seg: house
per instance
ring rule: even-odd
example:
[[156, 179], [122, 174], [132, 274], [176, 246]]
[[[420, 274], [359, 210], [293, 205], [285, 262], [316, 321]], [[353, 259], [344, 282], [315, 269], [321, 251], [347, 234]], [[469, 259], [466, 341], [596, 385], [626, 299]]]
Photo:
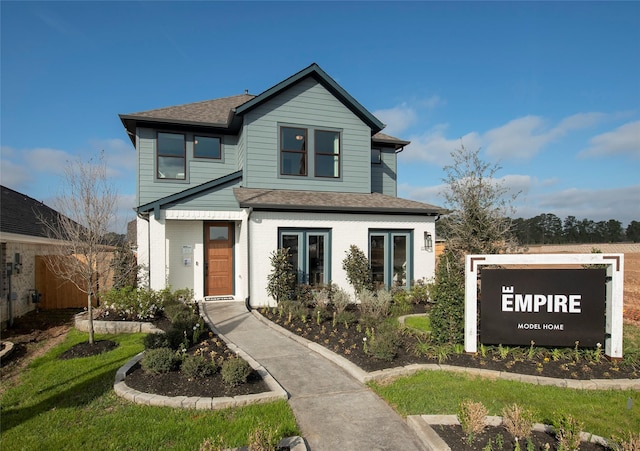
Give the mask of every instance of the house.
[[443, 210], [439, 207], [397, 197], [397, 155], [410, 142], [380, 133], [385, 126], [315, 63], [257, 95], [245, 94], [123, 115], [119, 115], [137, 152], [137, 260], [146, 269], [151, 289], [192, 287], [197, 299], [223, 299], [248, 300], [252, 306], [274, 305], [266, 290], [272, 252], [278, 248], [289, 247], [292, 263], [299, 275], [299, 282], [317, 286], [331, 282], [350, 290], [342, 262], [350, 245], [356, 245], [368, 255], [377, 285], [409, 287], [412, 280], [434, 277], [435, 257], [433, 246], [436, 219]]
[[57, 217], [59, 213], [41, 202], [23, 194], [4, 186], [0, 186], [0, 262], [2, 266], [0, 270], [0, 285], [1, 289], [0, 308], [0, 320], [3, 325], [12, 324], [14, 318], [22, 316], [30, 311], [35, 310], [38, 304], [33, 301], [43, 301], [42, 296], [37, 294], [36, 277], [39, 257], [58, 253], [57, 247], [60, 243], [48, 237], [47, 231], [40, 218], [52, 219]]

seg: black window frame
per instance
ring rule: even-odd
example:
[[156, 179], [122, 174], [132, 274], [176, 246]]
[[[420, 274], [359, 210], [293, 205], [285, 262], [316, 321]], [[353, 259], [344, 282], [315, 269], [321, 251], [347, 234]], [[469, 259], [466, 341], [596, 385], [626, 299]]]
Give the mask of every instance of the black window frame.
[[[222, 137], [217, 135], [210, 135], [200, 134], [198, 135], [194, 134], [193, 137], [193, 159], [216, 160], [222, 160], [222, 151], [223, 143]], [[197, 144], [198, 138], [202, 138], [217, 139], [218, 141], [218, 157], [198, 156], [197, 153]]]
[[[340, 131], [327, 129], [313, 129], [314, 137], [314, 176], [318, 178], [333, 179], [339, 179], [341, 176], [341, 156], [342, 134]], [[337, 134], [338, 138], [338, 145], [337, 154], [335, 150], [331, 152], [323, 152], [318, 150], [318, 133], [330, 133]], [[328, 156], [337, 157], [337, 174], [331, 175], [319, 175], [318, 170], [319, 166], [318, 161], [318, 156]]]
[[[156, 179], [161, 180], [167, 180], [186, 181], [187, 179], [186, 169], [187, 165], [187, 145], [186, 147], [187, 138], [185, 133], [166, 131], [156, 131]], [[170, 135], [177, 135], [182, 136], [183, 143], [182, 156], [177, 156], [173, 154], [161, 154], [160, 137], [161, 134]], [[183, 177], [168, 177], [160, 172], [160, 158], [182, 159], [183, 163], [183, 172], [182, 170]]]
[[[308, 128], [297, 126], [281, 125], [279, 128], [279, 157], [280, 175], [284, 176], [301, 177], [308, 177]], [[298, 130], [303, 131], [304, 149], [302, 150], [284, 148], [285, 141], [283, 135], [285, 129]], [[292, 173], [284, 172], [283, 158], [284, 154], [302, 154], [302, 161], [304, 168], [304, 173]]]

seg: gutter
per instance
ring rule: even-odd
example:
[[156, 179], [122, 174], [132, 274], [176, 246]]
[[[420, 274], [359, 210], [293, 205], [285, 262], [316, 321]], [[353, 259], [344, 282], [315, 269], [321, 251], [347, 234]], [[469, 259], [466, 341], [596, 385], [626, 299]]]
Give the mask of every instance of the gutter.
[[253, 207], [249, 207], [247, 211], [246, 223], [247, 233], [247, 273], [246, 277], [247, 281], [247, 296], [245, 299], [245, 306], [249, 312], [251, 310], [251, 305], [250, 301], [251, 293], [251, 245], [250, 222], [251, 216], [253, 212]]

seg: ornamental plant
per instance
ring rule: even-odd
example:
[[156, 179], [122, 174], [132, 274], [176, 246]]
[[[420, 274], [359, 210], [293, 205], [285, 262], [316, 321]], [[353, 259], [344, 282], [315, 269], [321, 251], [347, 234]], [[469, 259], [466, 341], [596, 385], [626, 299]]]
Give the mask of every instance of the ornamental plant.
[[221, 375], [224, 383], [230, 386], [238, 386], [246, 382], [252, 370], [251, 366], [243, 359], [239, 357], [234, 357], [224, 361], [221, 370]]
[[436, 269], [436, 278], [432, 293], [435, 303], [430, 313], [432, 329], [432, 339], [438, 344], [453, 344], [462, 342], [464, 337], [464, 264], [462, 258], [453, 250], [446, 248], [444, 253], [440, 256]]
[[356, 245], [351, 245], [346, 256], [342, 262], [342, 266], [346, 273], [348, 282], [351, 284], [357, 294], [361, 293], [364, 289], [372, 290], [373, 286], [370, 266], [367, 258], [363, 251], [359, 249]]
[[272, 252], [270, 259], [272, 270], [268, 276], [267, 293], [278, 302], [290, 300], [296, 284], [296, 275], [290, 261], [289, 248], [281, 248]]

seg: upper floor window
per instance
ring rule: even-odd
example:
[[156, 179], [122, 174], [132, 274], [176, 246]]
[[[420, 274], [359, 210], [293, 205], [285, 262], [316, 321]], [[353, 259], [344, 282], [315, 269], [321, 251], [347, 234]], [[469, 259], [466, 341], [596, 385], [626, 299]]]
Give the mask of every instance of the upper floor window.
[[316, 177], [331, 177], [336, 178], [340, 177], [340, 133], [336, 131], [315, 130], [315, 173]]
[[303, 128], [281, 127], [280, 131], [280, 135], [281, 174], [286, 175], [307, 175], [307, 130]]
[[372, 148], [371, 151], [371, 163], [374, 164], [381, 164], [382, 160], [381, 155], [381, 149], [377, 148]]
[[156, 167], [158, 179], [168, 179], [185, 180], [186, 166], [186, 156], [185, 135], [176, 133], [157, 132], [157, 163]]
[[194, 158], [221, 159], [221, 139], [218, 137], [194, 136]]

